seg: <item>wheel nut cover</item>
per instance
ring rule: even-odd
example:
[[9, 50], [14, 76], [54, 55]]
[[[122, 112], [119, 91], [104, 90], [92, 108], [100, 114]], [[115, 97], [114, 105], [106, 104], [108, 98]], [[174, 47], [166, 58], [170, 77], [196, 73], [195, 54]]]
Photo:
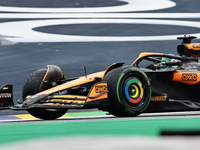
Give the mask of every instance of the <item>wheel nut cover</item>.
[[126, 83], [125, 88], [125, 93], [126, 97], [128, 100], [130, 102], [135, 104], [138, 103], [142, 100], [144, 93], [144, 89], [142, 88], [142, 84], [139, 80], [134, 78], [135, 79], [131, 79]]

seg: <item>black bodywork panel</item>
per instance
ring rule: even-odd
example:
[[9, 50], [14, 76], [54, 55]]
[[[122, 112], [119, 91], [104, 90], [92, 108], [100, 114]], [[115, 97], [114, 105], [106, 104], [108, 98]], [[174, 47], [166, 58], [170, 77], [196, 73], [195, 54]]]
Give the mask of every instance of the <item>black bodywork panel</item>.
[[[186, 84], [181, 82], [173, 81], [174, 75], [175, 73], [186, 74], [200, 74], [200, 64], [198, 59], [194, 59], [189, 57], [181, 57], [183, 58], [179, 59], [177, 59], [183, 63], [175, 67], [174, 69], [171, 65], [171, 67], [164, 66], [164, 69], [162, 69], [162, 65], [160, 68], [154, 69], [145, 68], [139, 68], [144, 72], [145, 72], [149, 79], [151, 84], [152, 93], [152, 97], [160, 97], [160, 100], [156, 100], [152, 99], [148, 107], [145, 111], [146, 112], [160, 112], [179, 111], [183, 111], [200, 110], [200, 96], [199, 92], [200, 86], [200, 82], [198, 82], [194, 84]], [[154, 62], [159, 63], [161, 62], [159, 58], [157, 58], [153, 59], [151, 56], [150, 60], [148, 57], [144, 59], [146, 59]], [[176, 59], [180, 57], [178, 56], [170, 56], [170, 58]], [[142, 61], [143, 60], [139, 60], [139, 62], [137, 65]], [[196, 81], [198, 76], [195, 77]], [[165, 57], [169, 55], [167, 55], [162, 56]], [[164, 95], [164, 100], [162, 99], [163, 97]], [[189, 81], [192, 82], [192, 80]]]

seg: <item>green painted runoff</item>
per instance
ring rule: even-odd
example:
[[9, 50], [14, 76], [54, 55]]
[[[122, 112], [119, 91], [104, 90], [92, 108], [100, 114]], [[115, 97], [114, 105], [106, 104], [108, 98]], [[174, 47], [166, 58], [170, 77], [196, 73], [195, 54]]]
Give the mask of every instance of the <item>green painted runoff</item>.
[[9, 124], [0, 124], [0, 144], [4, 144], [26, 140], [41, 138], [54, 137], [67, 136], [98, 135], [102, 135], [104, 136], [109, 135], [113, 136], [117, 135], [122, 136], [150, 136], [154, 137], [159, 136], [162, 130], [179, 130], [177, 131], [192, 130], [190, 131], [200, 130], [200, 118], [173, 118], [167, 119], [169, 118], [159, 119], [136, 119], [131, 119], [106, 120], [84, 121], [62, 122], [58, 122], [46, 123], [48, 122], [40, 123], [31, 123]]

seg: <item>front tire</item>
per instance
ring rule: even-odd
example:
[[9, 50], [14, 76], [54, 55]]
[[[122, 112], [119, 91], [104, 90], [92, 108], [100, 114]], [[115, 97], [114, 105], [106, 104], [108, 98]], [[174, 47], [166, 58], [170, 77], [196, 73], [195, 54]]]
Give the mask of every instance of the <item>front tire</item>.
[[[42, 85], [43, 83], [43, 79], [47, 71], [47, 69], [41, 69], [36, 71], [35, 71], [31, 74], [30, 74], [25, 83], [23, 87], [23, 94], [22, 92], [23, 101], [29, 95], [33, 95], [50, 88], [52, 87], [49, 85]], [[32, 108], [27, 110], [31, 115], [37, 118], [48, 120], [51, 120], [56, 119], [64, 115], [68, 110], [69, 109], [54, 109], [36, 108]]]
[[144, 72], [137, 68], [129, 66], [122, 66], [124, 67], [117, 68], [112, 70], [106, 74], [104, 79], [107, 83], [108, 85], [108, 89], [109, 93], [108, 94], [108, 98], [110, 102], [109, 110], [108, 110], [110, 114], [113, 114], [114, 116], [121, 117], [127, 117], [136, 116], [143, 112], [147, 107], [150, 101], [151, 95], [151, 91], [150, 84], [147, 77]]

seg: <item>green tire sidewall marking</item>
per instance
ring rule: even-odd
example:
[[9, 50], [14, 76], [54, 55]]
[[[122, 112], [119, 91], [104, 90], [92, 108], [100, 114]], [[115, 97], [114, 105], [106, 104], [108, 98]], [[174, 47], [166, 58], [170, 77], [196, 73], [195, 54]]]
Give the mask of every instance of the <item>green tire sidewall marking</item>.
[[125, 111], [131, 114], [135, 114], [135, 112], [131, 110], [130, 110], [127, 108], [125, 108]]
[[141, 73], [147, 78], [146, 74], [140, 70], [135, 68], [131, 68], [132, 71], [137, 71]]
[[40, 84], [39, 89], [39, 91], [43, 83], [43, 80]]
[[[122, 104], [122, 102], [119, 95], [119, 88], [120, 82], [123, 76], [124, 76], [124, 72], [120, 77], [117, 84], [117, 90], [116, 88], [117, 93], [117, 97], [120, 104]], [[135, 68], [131, 68], [132, 71], [137, 71], [141, 73], [148, 79], [146, 74], [140, 70]], [[151, 89], [149, 86], [150, 94], [148, 104], [145, 106], [146, 107], [139, 112], [143, 112], [148, 106], [150, 102], [151, 96]], [[135, 112], [127, 108], [125, 108], [125, 111], [132, 114], [135, 114]]]
[[122, 104], [121, 100], [119, 96], [119, 85], [121, 80], [124, 75], [124, 72], [120, 77], [117, 84], [117, 90], [116, 88], [117, 93], [117, 97], [120, 104]]
[[[140, 70], [135, 68], [131, 68], [132, 71], [137, 71], [141, 73], [147, 78], [147, 75], [145, 73]], [[139, 112], [143, 112], [148, 106], [150, 102], [151, 96], [151, 88], [149, 86], [150, 90], [150, 94], [148, 103], [144, 109]]]

